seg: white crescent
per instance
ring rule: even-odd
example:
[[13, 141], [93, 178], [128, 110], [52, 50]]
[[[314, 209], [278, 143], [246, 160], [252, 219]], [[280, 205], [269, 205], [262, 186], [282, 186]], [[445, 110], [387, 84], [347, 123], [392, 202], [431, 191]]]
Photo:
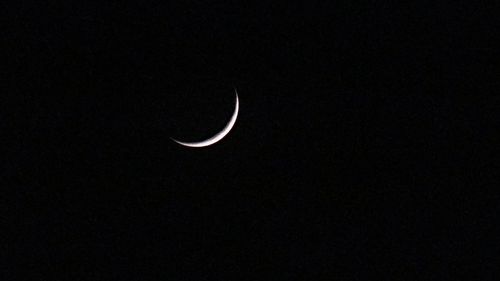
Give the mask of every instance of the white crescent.
[[224, 129], [214, 136], [206, 140], [198, 142], [182, 142], [172, 138], [171, 139], [181, 145], [189, 147], [204, 147], [209, 146], [216, 143], [222, 139], [230, 132], [234, 125], [238, 116], [239, 108], [239, 103], [238, 94], [235, 88], [236, 100], [235, 109], [233, 114], [227, 125], [223, 128]]

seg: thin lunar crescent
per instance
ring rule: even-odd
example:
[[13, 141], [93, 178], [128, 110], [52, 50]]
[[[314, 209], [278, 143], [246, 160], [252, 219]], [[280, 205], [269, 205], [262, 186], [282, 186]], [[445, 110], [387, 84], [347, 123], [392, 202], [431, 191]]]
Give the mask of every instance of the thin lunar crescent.
[[214, 144], [222, 139], [230, 132], [234, 125], [238, 116], [239, 108], [239, 102], [238, 95], [236, 90], [235, 88], [236, 100], [235, 109], [233, 114], [231, 118], [225, 127], [219, 133], [212, 137], [206, 140], [198, 142], [182, 142], [172, 138], [171, 139], [181, 145], [189, 147], [205, 147]]

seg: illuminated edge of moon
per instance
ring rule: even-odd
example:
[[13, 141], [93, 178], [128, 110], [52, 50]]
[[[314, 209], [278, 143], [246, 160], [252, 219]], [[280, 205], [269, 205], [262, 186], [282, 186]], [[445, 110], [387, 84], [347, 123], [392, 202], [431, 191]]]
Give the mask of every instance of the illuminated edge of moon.
[[225, 127], [218, 133], [212, 137], [206, 140], [198, 142], [182, 142], [172, 138], [171, 139], [177, 143], [184, 146], [196, 148], [202, 147], [206, 147], [216, 143], [223, 139], [231, 130], [235, 124], [238, 116], [239, 108], [239, 100], [237, 91], [235, 88], [236, 100], [235, 109], [233, 114], [231, 118]]

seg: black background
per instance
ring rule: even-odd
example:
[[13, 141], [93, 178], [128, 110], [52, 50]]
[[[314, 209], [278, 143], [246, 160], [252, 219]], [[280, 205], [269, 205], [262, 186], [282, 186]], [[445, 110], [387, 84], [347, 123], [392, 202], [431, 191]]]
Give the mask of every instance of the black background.
[[[286, 4], [207, 1], [146, 2], [36, 1], [9, 1], [1, 3], [0, 184], [0, 255], [3, 280], [55, 280], [310, 280], [323, 277], [333, 280], [355, 280], [369, 278], [407, 279], [412, 274], [423, 280], [440, 280], [451, 275], [492, 278], [498, 251], [498, 182], [494, 175], [498, 165], [498, 80], [498, 48], [492, 44], [499, 27], [492, 3], [465, 4], [422, 1], [417, 4], [361, 3], [354, 1], [313, 1]], [[234, 107], [234, 87], [240, 96], [240, 115], [231, 133], [218, 144], [202, 149], [187, 149], [171, 141], [170, 136], [190, 142], [208, 137], [225, 125]]]

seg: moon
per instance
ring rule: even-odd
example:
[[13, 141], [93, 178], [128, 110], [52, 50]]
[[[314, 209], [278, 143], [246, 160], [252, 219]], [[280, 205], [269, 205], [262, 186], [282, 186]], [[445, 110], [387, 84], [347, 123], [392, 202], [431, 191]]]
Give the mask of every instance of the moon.
[[198, 142], [184, 142], [171, 138], [174, 141], [179, 144], [184, 146], [198, 148], [202, 147], [206, 147], [216, 143], [223, 139], [231, 130], [235, 124], [238, 116], [239, 108], [239, 103], [238, 94], [235, 88], [236, 99], [235, 108], [233, 115], [225, 127], [218, 133], [212, 137], [206, 140]]

